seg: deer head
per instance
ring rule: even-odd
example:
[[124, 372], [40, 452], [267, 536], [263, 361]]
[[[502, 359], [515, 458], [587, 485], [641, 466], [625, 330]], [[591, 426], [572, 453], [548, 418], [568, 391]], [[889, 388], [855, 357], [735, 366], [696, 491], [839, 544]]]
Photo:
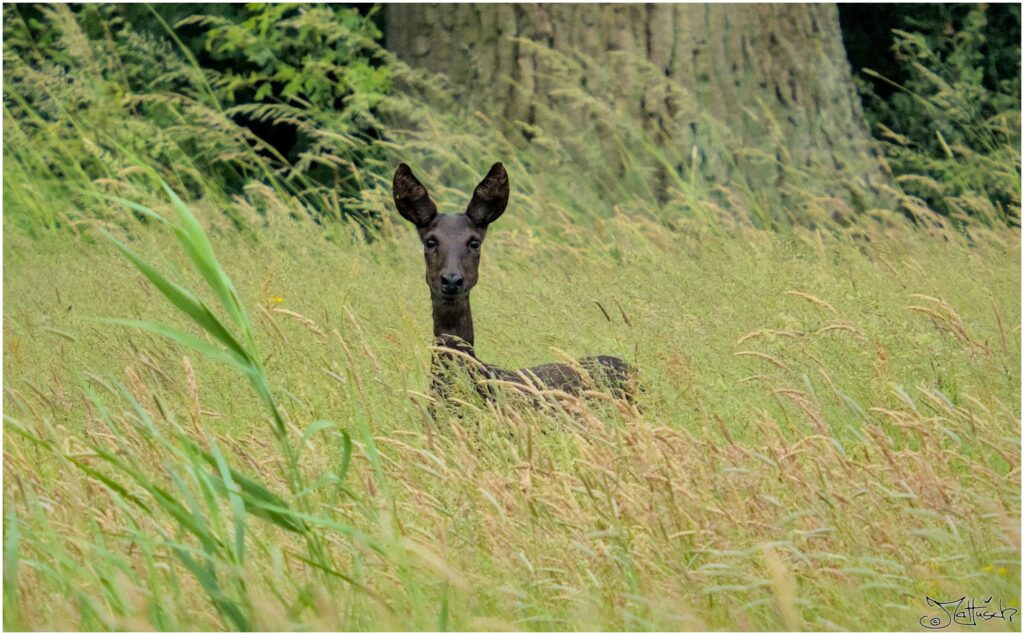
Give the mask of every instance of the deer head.
[[415, 225], [423, 246], [426, 269], [426, 281], [434, 304], [455, 304], [464, 301], [477, 281], [481, 249], [489, 225], [502, 215], [507, 205], [509, 194], [509, 184], [507, 174], [501, 163], [495, 163], [476, 188], [465, 212], [461, 214], [439, 214], [426, 189], [403, 162], [396, 170], [393, 183], [393, 194], [396, 207], [403, 218]]

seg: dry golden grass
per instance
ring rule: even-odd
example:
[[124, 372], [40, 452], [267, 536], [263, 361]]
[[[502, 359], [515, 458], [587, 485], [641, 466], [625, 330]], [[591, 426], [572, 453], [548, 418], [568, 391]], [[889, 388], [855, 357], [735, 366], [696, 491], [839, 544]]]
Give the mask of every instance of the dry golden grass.
[[[801, 229], [784, 236], [736, 227], [725, 236], [688, 225], [673, 230], [649, 220], [620, 216], [588, 226], [548, 226], [562, 241], [540, 239], [514, 204], [489, 237], [474, 305], [480, 356], [510, 368], [568, 355], [617, 354], [637, 362], [644, 388], [639, 411], [598, 401], [542, 411], [468, 401], [457, 415], [426, 415], [430, 324], [415, 238], [403, 227], [372, 243], [309, 224], [274, 219], [253, 238], [215, 231], [214, 245], [254, 322], [256, 342], [309, 490], [290, 495], [286, 461], [271, 434], [266, 411], [239, 373], [166, 341], [87, 318], [112, 315], [190, 328], [138, 273], [106, 246], [10, 239], [5, 244], [4, 370], [6, 547], [18, 566], [4, 599], [7, 625], [25, 629], [233, 628], [171, 545], [200, 546], [136, 484], [119, 492], [97, 475], [125, 482], [94, 450], [103, 447], [189, 503], [228, 546], [237, 534], [229, 500], [208, 489], [191, 464], [134, 423], [144, 412], [156, 429], [222, 451], [234, 468], [306, 510], [311, 529], [299, 535], [248, 513], [243, 562], [211, 559], [222, 589], [254, 629], [562, 629], [913, 629], [929, 610], [924, 597], [995, 596], [1020, 607], [1020, 234], [930, 236], [899, 224], [867, 230], [868, 242]], [[138, 229], [131, 246], [195, 288], [200, 282], [161, 232]], [[352, 437], [353, 457], [341, 483], [345, 430]], [[149, 504], [151, 514], [130, 503], [129, 494]], [[309, 563], [330, 562], [338, 578]]]

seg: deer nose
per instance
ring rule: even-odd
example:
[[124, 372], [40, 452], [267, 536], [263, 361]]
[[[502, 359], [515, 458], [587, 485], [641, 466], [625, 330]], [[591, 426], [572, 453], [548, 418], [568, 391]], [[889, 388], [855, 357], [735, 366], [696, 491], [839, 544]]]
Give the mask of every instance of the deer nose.
[[447, 293], [454, 293], [462, 290], [464, 283], [464, 278], [458, 274], [442, 274], [441, 281], [442, 290]]

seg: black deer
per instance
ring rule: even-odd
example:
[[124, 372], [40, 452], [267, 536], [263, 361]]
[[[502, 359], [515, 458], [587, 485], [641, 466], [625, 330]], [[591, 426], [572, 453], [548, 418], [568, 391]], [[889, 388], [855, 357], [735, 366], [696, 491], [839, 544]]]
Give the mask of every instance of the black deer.
[[423, 246], [426, 268], [426, 280], [432, 300], [433, 330], [436, 345], [432, 363], [431, 391], [437, 398], [447, 398], [452, 370], [465, 369], [475, 381], [478, 392], [488, 400], [493, 383], [480, 380], [492, 380], [541, 389], [556, 389], [575, 396], [590, 388], [607, 387], [613, 396], [631, 400], [635, 389], [633, 368], [621, 359], [604, 355], [582, 358], [574, 364], [550, 363], [520, 370], [508, 370], [480, 362], [475, 355], [473, 323], [469, 294], [477, 282], [481, 250], [488, 228], [505, 211], [509, 197], [509, 180], [502, 163], [495, 163], [476, 188], [464, 214], [439, 214], [426, 189], [403, 162], [396, 170], [393, 183], [393, 194], [396, 207], [403, 218], [415, 225]]

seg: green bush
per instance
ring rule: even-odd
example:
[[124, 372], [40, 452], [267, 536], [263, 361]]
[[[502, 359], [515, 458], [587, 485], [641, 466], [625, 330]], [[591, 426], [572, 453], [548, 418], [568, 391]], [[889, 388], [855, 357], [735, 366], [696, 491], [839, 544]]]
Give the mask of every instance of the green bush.
[[379, 58], [376, 42], [382, 35], [371, 20], [373, 12], [363, 17], [356, 9], [330, 6], [247, 5], [243, 15], [235, 19], [209, 15], [189, 17], [177, 22], [176, 29], [195, 24], [206, 28], [199, 39], [212, 60], [206, 69], [215, 97], [226, 106], [225, 112], [241, 125], [267, 131], [268, 136], [294, 136], [276, 147], [290, 167], [288, 177], [304, 185], [319, 184], [353, 193], [365, 186], [358, 169], [376, 150], [368, 141], [381, 135], [375, 109], [390, 87], [390, 70]]
[[[992, 69], [995, 51], [990, 51], [986, 7], [979, 5], [969, 7], [962, 18], [954, 22], [951, 14], [933, 24], [923, 23], [921, 31], [894, 30], [893, 54], [903, 67], [905, 81], [897, 82], [865, 68], [865, 73], [898, 88], [889, 99], [869, 95], [868, 117], [884, 145], [887, 157], [898, 182], [912, 201], [904, 207], [914, 215], [913, 199], [941, 214], [965, 223], [973, 219], [989, 224], [998, 222], [1020, 224], [1020, 72], [1018, 44], [1011, 68]], [[1019, 30], [1019, 8], [1016, 15]]]
[[[247, 5], [241, 9], [209, 7], [219, 13], [187, 18], [172, 26], [164, 17], [174, 10], [111, 5], [25, 7], [9, 5], [4, 8], [5, 122], [4, 154], [11, 163], [4, 175], [9, 213], [27, 228], [73, 226], [84, 221], [111, 222], [108, 214], [75, 192], [98, 185], [124, 193], [125, 189], [150, 187], [135, 174], [135, 165], [150, 165], [180, 190], [221, 203], [243, 195], [252, 183], [267, 185], [281, 198], [295, 197], [306, 212], [315, 216], [351, 216], [343, 201], [366, 188], [360, 169], [378, 149], [367, 141], [380, 135], [374, 110], [391, 83], [388, 69], [381, 63], [375, 41], [381, 37], [371, 18], [350, 8], [295, 5]], [[296, 137], [283, 152], [274, 145], [281, 130]], [[46, 201], [68, 201], [57, 214]]]

